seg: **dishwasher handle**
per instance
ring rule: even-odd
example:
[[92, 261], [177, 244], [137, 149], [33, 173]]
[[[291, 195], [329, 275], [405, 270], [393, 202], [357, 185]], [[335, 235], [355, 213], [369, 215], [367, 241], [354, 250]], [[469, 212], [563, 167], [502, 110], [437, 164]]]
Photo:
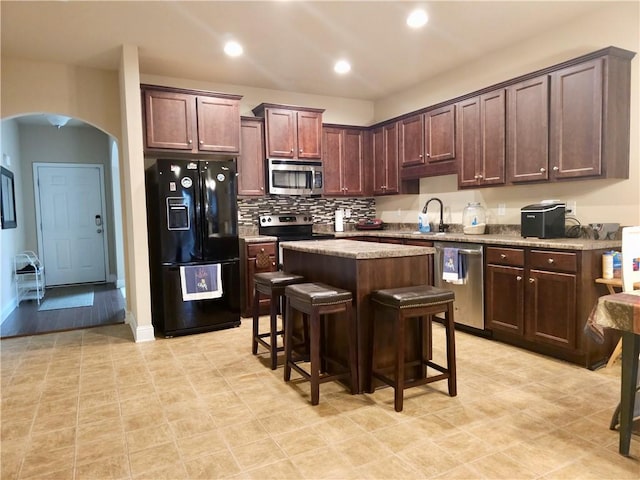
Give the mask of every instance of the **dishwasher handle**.
[[[459, 248], [458, 251], [459, 253], [467, 255], [475, 255], [477, 256], [482, 255], [482, 249], [469, 249]], [[442, 247], [435, 247], [437, 251], [442, 251], [445, 249]]]

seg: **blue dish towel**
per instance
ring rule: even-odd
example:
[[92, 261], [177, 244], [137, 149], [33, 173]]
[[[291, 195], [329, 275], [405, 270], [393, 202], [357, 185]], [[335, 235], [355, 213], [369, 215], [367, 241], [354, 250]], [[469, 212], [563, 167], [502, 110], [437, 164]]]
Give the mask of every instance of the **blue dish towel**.
[[443, 280], [456, 284], [464, 284], [466, 281], [466, 256], [456, 248], [452, 248], [446, 247], [443, 252]]

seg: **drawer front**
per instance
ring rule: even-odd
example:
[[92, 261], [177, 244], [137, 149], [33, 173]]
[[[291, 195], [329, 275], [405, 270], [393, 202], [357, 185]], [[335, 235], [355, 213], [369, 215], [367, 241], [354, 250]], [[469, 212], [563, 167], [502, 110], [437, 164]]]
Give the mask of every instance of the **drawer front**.
[[551, 270], [556, 270], [570, 272], [577, 272], [578, 259], [576, 253], [564, 252], [543, 251], [539, 250], [531, 250], [530, 257], [530, 266], [532, 269]]
[[524, 267], [524, 262], [525, 258], [524, 249], [497, 247], [486, 247], [486, 259], [487, 263]]
[[263, 243], [251, 244], [247, 245], [247, 257], [255, 257], [261, 253], [266, 253], [267, 255], [276, 256], [276, 242], [271, 242], [269, 243]]

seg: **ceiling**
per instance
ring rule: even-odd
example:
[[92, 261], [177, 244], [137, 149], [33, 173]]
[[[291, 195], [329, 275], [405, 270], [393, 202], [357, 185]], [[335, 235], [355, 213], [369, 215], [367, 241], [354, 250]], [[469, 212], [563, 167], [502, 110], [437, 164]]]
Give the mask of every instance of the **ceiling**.
[[[387, 2], [383, 1], [263, 1], [259, 2], [183, 1], [64, 1], [34, 2], [1, 0], [1, 47], [3, 56], [113, 70], [118, 69], [120, 45], [126, 44], [139, 46], [140, 73], [145, 74], [374, 101], [426, 80], [433, 76], [602, 7], [609, 2], [571, 1], [518, 1], [496, 2], [474, 1]], [[426, 27], [417, 31], [406, 28], [405, 17], [416, 6], [425, 6], [430, 18]], [[223, 41], [232, 37], [243, 44], [245, 54], [238, 58], [227, 58], [222, 51]], [[335, 75], [332, 68], [335, 61], [343, 56], [352, 63], [352, 71], [344, 76]]]

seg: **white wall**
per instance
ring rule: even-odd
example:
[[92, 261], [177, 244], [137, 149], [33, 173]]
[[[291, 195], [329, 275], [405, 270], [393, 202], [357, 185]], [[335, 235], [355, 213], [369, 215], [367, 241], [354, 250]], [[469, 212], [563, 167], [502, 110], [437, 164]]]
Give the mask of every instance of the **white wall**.
[[[520, 224], [520, 207], [546, 199], [575, 200], [577, 205], [577, 217], [582, 223], [617, 222], [623, 225], [640, 225], [640, 188], [639, 101], [640, 79], [638, 73], [639, 58], [637, 54], [632, 62], [631, 87], [631, 113], [630, 176], [628, 180], [596, 180], [476, 189], [472, 191], [457, 191], [457, 179], [455, 175], [422, 179], [419, 196], [377, 197], [377, 215], [387, 222], [417, 222], [417, 214], [429, 197], [436, 195], [442, 199], [450, 212], [447, 221], [460, 224], [462, 211], [468, 201], [479, 201], [488, 209], [489, 223]], [[640, 41], [639, 2], [615, 2], [602, 9], [525, 41], [505, 48], [454, 70], [445, 73], [413, 88], [375, 103], [376, 122], [450, 99], [611, 45], [640, 53]], [[506, 216], [497, 216], [498, 203], [506, 204]]]
[[16, 187], [16, 213], [17, 227], [9, 229], [0, 229], [0, 323], [12, 312], [16, 305], [15, 285], [13, 277], [13, 258], [15, 254], [27, 249], [25, 239], [25, 223], [24, 204], [21, 197], [18, 193], [22, 180], [19, 129], [15, 120], [2, 120], [1, 125], [1, 158], [2, 166], [12, 172], [14, 176], [14, 183]]

